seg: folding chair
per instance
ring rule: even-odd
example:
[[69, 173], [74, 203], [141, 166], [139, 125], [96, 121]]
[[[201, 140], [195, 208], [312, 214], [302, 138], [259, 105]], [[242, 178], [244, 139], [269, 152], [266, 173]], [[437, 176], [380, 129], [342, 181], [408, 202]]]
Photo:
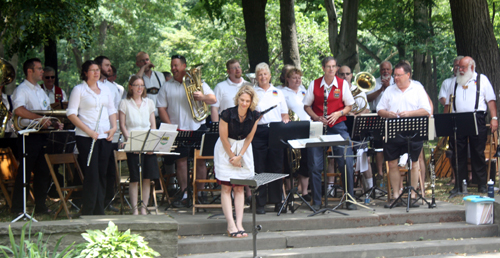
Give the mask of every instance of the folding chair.
[[[56, 173], [54, 170], [53, 165], [61, 164], [66, 166], [67, 170], [65, 171], [69, 171], [70, 181], [75, 176], [69, 164], [73, 164], [76, 171], [82, 183], [84, 180], [83, 175], [79, 166], [76, 156], [72, 153], [67, 153], [63, 154], [45, 154], [45, 158], [51, 175], [58, 194], [60, 198], [60, 205], [54, 216], [55, 220], [61, 211], [63, 207], [69, 220], [71, 217], [71, 215], [68, 208], [67, 203], [71, 196], [73, 192], [83, 190], [83, 185], [73, 186], [65, 186], [61, 187], [57, 178]], [[63, 194], [64, 191], [67, 194]]]

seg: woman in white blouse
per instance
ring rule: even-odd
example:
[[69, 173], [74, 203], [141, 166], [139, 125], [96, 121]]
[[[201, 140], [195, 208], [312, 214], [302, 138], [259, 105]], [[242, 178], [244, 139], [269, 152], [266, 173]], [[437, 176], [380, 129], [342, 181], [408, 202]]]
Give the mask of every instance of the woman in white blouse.
[[[125, 138], [125, 140], [129, 140], [130, 132], [136, 130], [141, 130], [156, 129], [156, 122], [154, 113], [155, 109], [154, 101], [146, 97], [145, 85], [142, 78], [134, 75], [129, 80], [128, 90], [126, 98], [120, 102], [119, 111], [120, 130]], [[159, 179], [159, 169], [156, 154], [149, 153], [145, 155], [141, 155], [142, 163], [142, 183], [143, 181], [142, 196], [143, 204], [140, 208], [142, 216], [147, 214], [146, 207], [149, 201], [150, 185], [151, 180]], [[127, 153], [127, 162], [130, 173], [130, 180], [129, 193], [133, 210], [133, 215], [138, 215], [138, 184], [140, 180], [139, 169], [137, 164], [139, 164], [139, 154], [135, 153]]]
[[[113, 100], [114, 95], [110, 92], [108, 88], [101, 85], [99, 81], [100, 75], [100, 70], [97, 64], [93, 61], [86, 61], [82, 66], [81, 78], [83, 82], [72, 89], [66, 113], [68, 118], [76, 127], [76, 142], [79, 153], [78, 160], [84, 175], [82, 207], [81, 212], [82, 215], [104, 215], [104, 204], [106, 177], [108, 163], [112, 150], [111, 142], [117, 127], [116, 109]], [[87, 166], [88, 155], [92, 153], [89, 165]], [[95, 139], [93, 150], [91, 150], [92, 144]]]

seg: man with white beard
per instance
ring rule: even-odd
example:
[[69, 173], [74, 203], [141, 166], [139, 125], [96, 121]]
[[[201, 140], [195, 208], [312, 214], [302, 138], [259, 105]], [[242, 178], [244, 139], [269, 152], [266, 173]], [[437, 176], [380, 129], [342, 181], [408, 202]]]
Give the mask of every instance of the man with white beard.
[[[453, 76], [444, 80], [442, 83], [438, 97], [439, 102], [444, 106], [445, 106], [447, 99], [451, 96], [447, 95], [447, 93], [451, 87], [453, 87], [455, 82], [454, 79], [456, 76], [458, 71], [459, 65], [459, 61], [465, 56], [458, 56], [454, 59], [453, 66]], [[444, 110], [444, 113], [448, 113], [448, 110]]]
[[[466, 136], [457, 136], [457, 148], [456, 155], [458, 155], [458, 171], [460, 179], [467, 179], [468, 168], [467, 167], [467, 143], [469, 143], [470, 149], [472, 173], [478, 180], [478, 193], [487, 193], [486, 183], [487, 175], [487, 169], [484, 152], [487, 135], [487, 129], [485, 120], [487, 108], [492, 118], [490, 122], [492, 133], [496, 131], [498, 127], [498, 123], [496, 101], [494, 90], [488, 78], [482, 74], [478, 75], [475, 71], [475, 62], [471, 57], [467, 56], [460, 60], [459, 65], [459, 72], [453, 82], [453, 87], [450, 87], [447, 95], [453, 94], [455, 96], [453, 104], [447, 100], [445, 108], [450, 107], [454, 113], [467, 112], [476, 112], [476, 116], [478, 135]], [[454, 188], [450, 193], [462, 192], [461, 185], [459, 182], [459, 188]]]

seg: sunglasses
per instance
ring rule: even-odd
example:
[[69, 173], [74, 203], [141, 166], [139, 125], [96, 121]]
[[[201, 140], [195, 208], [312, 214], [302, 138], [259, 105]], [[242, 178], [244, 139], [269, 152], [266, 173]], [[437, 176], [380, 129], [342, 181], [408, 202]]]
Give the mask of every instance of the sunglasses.
[[339, 73], [339, 76], [347, 76], [351, 75], [351, 73]]
[[45, 76], [45, 79], [55, 79], [55, 76]]

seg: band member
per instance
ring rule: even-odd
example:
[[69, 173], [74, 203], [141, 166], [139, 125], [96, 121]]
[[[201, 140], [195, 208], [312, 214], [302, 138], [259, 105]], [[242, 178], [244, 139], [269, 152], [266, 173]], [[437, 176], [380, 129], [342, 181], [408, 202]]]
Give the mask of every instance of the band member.
[[[335, 75], [338, 69], [337, 62], [332, 56], [326, 57], [322, 60], [322, 67], [325, 75], [313, 81], [310, 84], [304, 100], [304, 109], [310, 116], [313, 121], [321, 121], [326, 127], [326, 134], [339, 134], [345, 139], [351, 140], [344, 121], [346, 120], [345, 115], [351, 111], [354, 100], [350, 91], [348, 83]], [[319, 209], [321, 204], [321, 175], [324, 160], [322, 147], [307, 149], [310, 154], [308, 167], [312, 178], [313, 190], [313, 208]], [[349, 194], [353, 197], [353, 167], [352, 148], [347, 148], [346, 153], [348, 158], [336, 158], [335, 160], [342, 174], [342, 181], [345, 182], [344, 178], [347, 172], [347, 184], [346, 188]], [[332, 146], [333, 151], [335, 156], [343, 157], [345, 147], [336, 146]], [[348, 201], [346, 209], [353, 210], [357, 210], [356, 206]], [[324, 118], [324, 109], [325, 105], [327, 109], [327, 116]], [[327, 97], [327, 103], [324, 102]]]
[[[274, 122], [280, 122], [289, 123], [288, 108], [282, 91], [276, 88], [270, 83], [271, 77], [269, 66], [265, 63], [259, 63], [256, 67], [255, 72], [258, 85], [255, 88], [259, 101], [256, 110], [260, 112], [265, 110], [275, 105], [278, 105], [259, 120], [257, 130], [253, 142], [255, 173], [282, 173], [283, 163], [283, 150], [270, 148], [269, 143], [269, 123]], [[275, 204], [275, 211], [279, 211], [282, 201], [282, 180], [276, 180], [264, 186], [259, 187], [258, 192], [256, 214], [265, 214], [265, 206], [267, 202]]]
[[[152, 100], [146, 97], [146, 92], [144, 82], [140, 77], [133, 75], [129, 81], [128, 90], [126, 99], [122, 100], [119, 108], [120, 128], [126, 142], [129, 139], [131, 131], [140, 130], [156, 129], [156, 120], [154, 115], [155, 105]], [[143, 206], [140, 207], [140, 211], [143, 216], [147, 214], [146, 208], [149, 200], [151, 181], [159, 178], [159, 169], [156, 155], [151, 153], [141, 155], [142, 163], [142, 196]], [[138, 185], [140, 181], [139, 169], [137, 165], [139, 162], [139, 154], [133, 153], [127, 153], [127, 162], [130, 173], [130, 182], [129, 191], [131, 202], [133, 209], [133, 215], [138, 215]]]
[[[388, 118], [427, 116], [431, 115], [431, 108], [428, 96], [424, 88], [411, 79], [411, 68], [409, 64], [404, 62], [400, 62], [395, 66], [394, 73], [394, 78], [395, 84], [388, 87], [384, 93], [377, 107], [378, 116]], [[394, 198], [397, 199], [401, 193], [400, 188], [402, 177], [399, 172], [398, 163], [399, 156], [407, 152], [408, 148], [406, 139], [398, 137], [391, 143], [384, 143], [384, 158], [389, 162], [389, 174]], [[419, 164], [418, 159], [423, 145], [423, 141], [411, 141], [410, 154], [412, 163], [411, 176], [411, 185], [416, 189], [418, 184], [419, 174]], [[385, 208], [389, 208], [393, 203], [384, 205]], [[415, 198], [415, 193], [411, 192], [411, 198]], [[417, 203], [411, 207], [418, 207]], [[400, 206], [399, 202], [396, 206]]]
[[[183, 85], [183, 79], [186, 74], [186, 60], [184, 56], [176, 55], [171, 57], [171, 71], [173, 74], [173, 79], [163, 84], [158, 94], [157, 103], [158, 112], [162, 122], [166, 123], [177, 124], [179, 130], [186, 131], [207, 131], [205, 120], [201, 121], [195, 120], [192, 115], [185, 89]], [[177, 207], [185, 207], [187, 204], [187, 191], [188, 177], [187, 158], [189, 154], [187, 149], [183, 149], [177, 148], [177, 152], [181, 153], [180, 157], [176, 160], [177, 170], [177, 177], [180, 188], [183, 193], [181, 200], [173, 204]], [[213, 92], [207, 84], [204, 82], [202, 83], [203, 93], [199, 91], [193, 93], [193, 97], [195, 101], [202, 101], [208, 104], [212, 104], [216, 103], [216, 98]], [[206, 166], [204, 162], [199, 162], [197, 165], [197, 179], [206, 179]], [[202, 189], [205, 183], [200, 183], [197, 189]], [[198, 192], [199, 196], [201, 196], [201, 192]]]
[[[243, 227], [242, 223], [244, 208], [244, 186], [240, 185], [232, 185], [229, 179], [244, 179], [254, 176], [254, 164], [252, 148], [252, 141], [257, 128], [257, 124], [260, 114], [255, 109], [258, 102], [258, 98], [254, 89], [248, 85], [243, 85], [236, 94], [234, 98], [235, 107], [228, 108], [222, 112], [219, 127], [219, 138], [215, 146], [214, 153], [214, 161], [216, 177], [221, 185], [221, 202], [223, 211], [227, 221], [227, 232], [230, 237], [240, 238], [248, 236]], [[236, 224], [233, 218], [233, 214], [231, 206], [231, 190], [234, 190], [234, 203], [236, 218]]]
[[[163, 73], [156, 71], [151, 70], [156, 66], [151, 62], [148, 54], [141, 51], [136, 56], [136, 66], [139, 67], [139, 71], [135, 75], [143, 79], [146, 87], [147, 97], [151, 99], [156, 103], [158, 93], [162, 85], [167, 81]], [[157, 117], [157, 125], [159, 126], [160, 121], [157, 108], [155, 111], [155, 117]]]
[[240, 88], [246, 81], [242, 77], [242, 70], [239, 61], [235, 59], [232, 59], [228, 61], [227, 60], [226, 65], [228, 76], [226, 80], [217, 84], [214, 90], [217, 101], [216, 103], [211, 105], [211, 116], [212, 122], [219, 122], [219, 114], [226, 109], [234, 106], [234, 97]]
[[[446, 96], [448, 93], [450, 88], [455, 87], [452, 83], [457, 75], [457, 74], [459, 67], [459, 61], [465, 56], [458, 56], [454, 59], [453, 66], [453, 73], [452, 77], [445, 79], [442, 84], [439, 92], [438, 99], [440, 103], [445, 107], [447, 99], [451, 96]], [[448, 110], [445, 110], [444, 113], [448, 113]]]
[[[106, 177], [109, 159], [112, 151], [111, 141], [117, 128], [116, 121], [117, 121], [116, 112], [113, 99], [114, 95], [108, 88], [99, 82], [100, 74], [100, 70], [96, 62], [90, 60], [85, 62], [82, 66], [81, 78], [83, 82], [72, 89], [66, 113], [69, 119], [76, 127], [76, 142], [79, 153], [78, 158], [79, 163], [84, 175], [82, 208], [81, 211], [82, 215], [104, 215], [104, 203], [106, 184]], [[89, 155], [91, 156], [90, 164], [87, 166]]]
[[[294, 113], [298, 120], [303, 121], [309, 121], [310, 119], [309, 115], [305, 112], [304, 107], [303, 100], [307, 91], [302, 84], [302, 71], [299, 69], [292, 66], [284, 76], [285, 80], [284, 85], [282, 89], [288, 108]], [[312, 197], [308, 194], [309, 174], [307, 167], [308, 159], [307, 148], [300, 149], [301, 153], [300, 166], [297, 172], [298, 174], [298, 181], [301, 189], [302, 196], [306, 201], [310, 201]], [[284, 163], [285, 173], [290, 173], [289, 164], [289, 157], [285, 154], [285, 165]], [[294, 121], [293, 117], [289, 118]], [[285, 149], [285, 153], [289, 150]], [[294, 187], [292, 186], [287, 186], [288, 187]]]
[[279, 79], [282, 84], [283, 85], [281, 85], [275, 87], [281, 90], [285, 87], [286, 87], [286, 77], [287, 73], [290, 69], [294, 68], [296, 68], [292, 65], [287, 64], [283, 66]]
[[[48, 189], [50, 182], [50, 172], [44, 157], [47, 140], [47, 134], [29, 134], [25, 138], [26, 170], [23, 166], [23, 162], [21, 162], [18, 171], [15, 182], [13, 195], [11, 212], [16, 214], [23, 211], [23, 172], [25, 169], [27, 182], [30, 181], [32, 170], [34, 173], [34, 178], [33, 182], [35, 202], [35, 213], [40, 214], [50, 213], [50, 211], [45, 204]], [[31, 112], [34, 110], [50, 110], [50, 100], [44, 91], [38, 84], [42, 79], [44, 73], [40, 59], [36, 58], [32, 58], [24, 62], [23, 69], [26, 78], [14, 91], [12, 96], [13, 112], [23, 119], [22, 123], [26, 125], [31, 122], [26, 120], [42, 119], [38, 122], [45, 128], [62, 129], [63, 125]], [[18, 150], [23, 151], [23, 137], [18, 137]]]
[[[493, 88], [488, 78], [482, 74], [478, 75], [475, 70], [476, 66], [475, 62], [471, 57], [467, 56], [459, 60], [459, 71], [450, 88], [447, 95], [454, 94], [454, 103], [449, 103], [448, 99], [446, 104], [454, 113], [467, 112], [475, 112], [476, 116], [478, 135], [462, 136], [457, 136], [457, 148], [456, 155], [458, 155], [458, 171], [460, 180], [467, 179], [467, 143], [469, 143], [470, 149], [472, 173], [478, 180], [478, 193], [487, 193], [486, 181], [488, 173], [485, 158], [484, 152], [487, 136], [487, 129], [485, 120], [486, 114], [486, 110], [488, 109], [492, 118], [490, 124], [492, 133], [497, 131], [498, 125], [496, 98]], [[460, 183], [458, 188], [454, 188], [450, 193], [462, 192]]]
[[40, 85], [42, 89], [43, 89], [49, 98], [50, 99], [50, 103], [52, 104], [56, 102], [67, 102], [67, 96], [65, 92], [61, 88], [56, 85], [55, 84], [56, 77], [55, 74], [55, 70], [51, 67], [48, 66], [44, 68], [44, 72], [42, 80], [43, 80], [43, 84]]

